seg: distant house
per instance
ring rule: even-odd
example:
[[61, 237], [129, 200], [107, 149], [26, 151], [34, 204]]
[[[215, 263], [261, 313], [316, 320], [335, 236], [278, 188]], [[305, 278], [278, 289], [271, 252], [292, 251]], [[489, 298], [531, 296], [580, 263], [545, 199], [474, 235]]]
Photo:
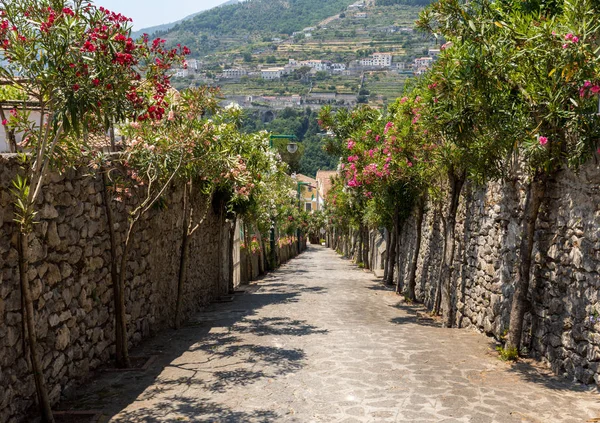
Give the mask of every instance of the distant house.
[[358, 19], [366, 19], [367, 17], [367, 13], [365, 12], [359, 12], [354, 14], [354, 17]]
[[337, 73], [344, 73], [342, 72], [346, 70], [346, 64], [344, 63], [333, 63], [332, 65], [331, 63], [331, 68], [332, 72]]
[[318, 170], [316, 176], [317, 186], [317, 190], [319, 194], [318, 209], [322, 209], [323, 205], [327, 198], [328, 193], [332, 186], [332, 178], [335, 178], [339, 173], [335, 170], [327, 170], [329, 171], [322, 170]]
[[267, 80], [269, 80], [280, 79], [281, 77], [284, 73], [285, 69], [282, 67], [277, 67], [273, 68], [269, 68], [261, 69], [261, 75], [262, 79]]
[[293, 177], [299, 185], [300, 197], [300, 201], [305, 211], [311, 212], [318, 209], [319, 197], [318, 191], [317, 180], [302, 174], [296, 174], [291, 176]]
[[359, 10], [363, 8], [364, 7], [364, 3], [362, 2], [357, 2], [353, 4], [352, 4], [347, 7], [347, 10], [351, 11], [355, 10]]
[[402, 70], [406, 69], [406, 63], [404, 62], [396, 62], [395, 64], [394, 62], [394, 67], [398, 70]]
[[417, 68], [417, 69], [422, 67], [426, 68], [430, 67], [433, 61], [432, 57], [426, 56], [428, 57], [423, 57], [415, 59], [414, 64], [415, 68]]
[[367, 67], [392, 67], [392, 53], [374, 53], [370, 58], [361, 59], [359, 62], [360, 66]]
[[316, 27], [307, 27], [303, 29], [302, 32], [306, 33], [307, 32], [312, 32], [316, 30]]
[[373, 53], [372, 57], [373, 59], [373, 66], [384, 67], [390, 67], [392, 64], [392, 53]]
[[233, 68], [229, 69], [225, 69], [222, 74], [224, 78], [232, 78], [232, 79], [236, 78], [240, 78], [247, 75], [247, 71], [245, 69], [237, 68]]
[[178, 69], [174, 69], [174, 74], [173, 76], [177, 78], [183, 78], [188, 76], [190, 72], [189, 73], [189, 69], [186, 69], [180, 68]]
[[189, 70], [198, 71], [201, 67], [201, 62], [195, 59], [191, 59], [187, 60], [187, 67]]
[[440, 49], [435, 49], [429, 48], [428, 51], [428, 56], [433, 58], [435, 61], [439, 57], [440, 51]]
[[421, 75], [427, 72], [428, 68], [429, 67], [417, 67], [415, 71], [414, 72], [415, 75]]

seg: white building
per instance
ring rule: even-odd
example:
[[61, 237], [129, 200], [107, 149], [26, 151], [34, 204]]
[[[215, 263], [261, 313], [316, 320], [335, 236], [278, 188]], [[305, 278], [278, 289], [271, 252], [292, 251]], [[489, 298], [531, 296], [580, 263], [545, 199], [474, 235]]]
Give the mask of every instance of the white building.
[[427, 57], [423, 57], [415, 59], [414, 64], [415, 68], [420, 68], [424, 67], [425, 68], [429, 68], [433, 62], [433, 58], [428, 56]]
[[398, 70], [402, 70], [406, 69], [406, 63], [404, 62], [396, 62], [395, 64], [394, 62], [394, 67]]
[[281, 77], [284, 73], [284, 68], [282, 67], [278, 67], [274, 68], [269, 68], [261, 69], [261, 75], [262, 79], [267, 80], [269, 80], [280, 79]]
[[244, 69], [236, 68], [233, 68], [229, 69], [224, 69], [223, 72], [223, 77], [226, 78], [240, 78], [247, 75], [247, 71]]
[[183, 78], [188, 76], [189, 74], [189, 69], [175, 69], [174, 72], [174, 77], [179, 78]]
[[440, 49], [435, 49], [429, 48], [428, 52], [428, 56], [434, 58], [432, 59], [437, 60], [438, 57], [440, 53]]
[[392, 53], [374, 53], [372, 57], [373, 59], [373, 66], [384, 67], [390, 67], [392, 64]]
[[359, 62], [361, 66], [366, 67], [392, 67], [392, 53], [375, 53], [369, 58], [361, 59]]
[[335, 73], [341, 73], [346, 70], [346, 64], [344, 63], [335, 63], [331, 64], [331, 70]]
[[198, 71], [201, 66], [201, 64], [198, 60], [194, 59], [190, 59], [186, 61], [188, 66], [187, 66], [189, 70]]
[[359, 12], [355, 14], [354, 17], [358, 19], [366, 19], [367, 17], [367, 13], [365, 12]]
[[351, 11], [354, 10], [359, 10], [363, 8], [364, 7], [364, 3], [362, 2], [358, 2], [353, 4], [352, 4], [347, 7], [347, 10]]
[[427, 72], [428, 70], [428, 68], [426, 67], [417, 67], [414, 73], [416, 75], [421, 75]]

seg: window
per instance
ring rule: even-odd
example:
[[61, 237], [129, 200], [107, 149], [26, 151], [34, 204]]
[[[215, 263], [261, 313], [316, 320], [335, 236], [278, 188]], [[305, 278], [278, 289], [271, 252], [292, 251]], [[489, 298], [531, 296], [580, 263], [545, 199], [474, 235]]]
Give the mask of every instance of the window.
[[305, 205], [305, 211], [311, 211], [312, 209], [312, 203], [308, 202], [306, 202]]

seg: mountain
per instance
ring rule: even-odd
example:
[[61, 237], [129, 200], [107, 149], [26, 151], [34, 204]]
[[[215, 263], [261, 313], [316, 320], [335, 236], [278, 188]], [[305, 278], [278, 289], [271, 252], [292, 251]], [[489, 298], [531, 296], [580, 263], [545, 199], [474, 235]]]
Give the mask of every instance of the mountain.
[[[193, 17], [212, 9], [207, 9], [194, 13], [174, 22], [154, 26], [140, 29], [132, 32], [132, 36], [134, 39], [140, 36], [145, 33], [151, 35], [157, 32], [163, 32], [169, 30], [175, 26], [180, 23], [192, 19]], [[244, 0], [229, 0], [215, 7], [221, 7], [225, 6], [234, 5]]]
[[247, 0], [239, 3], [211, 9], [178, 23], [160, 35], [170, 41], [180, 43], [188, 46], [198, 55], [208, 54], [215, 51], [222, 46], [223, 41], [236, 40], [248, 40], [255, 36], [265, 37], [277, 34], [291, 34], [306, 27], [315, 26], [325, 19], [343, 12], [355, 0]]

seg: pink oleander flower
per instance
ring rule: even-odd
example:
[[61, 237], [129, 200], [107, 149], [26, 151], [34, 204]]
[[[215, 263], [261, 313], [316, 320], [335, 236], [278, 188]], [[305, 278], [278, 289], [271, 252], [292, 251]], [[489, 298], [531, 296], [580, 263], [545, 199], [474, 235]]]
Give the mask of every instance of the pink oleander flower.
[[355, 143], [353, 140], [349, 139], [347, 144], [347, 148], [350, 150], [354, 149]]
[[574, 43], [576, 43], [580, 40], [579, 39], [577, 36], [573, 36], [575, 37], [572, 37], [571, 41]]
[[562, 47], [564, 49], [568, 48], [568, 45], [567, 44], [563, 44]]
[[565, 40], [571, 40], [573, 38], [573, 34], [571, 33], [569, 33], [565, 35]]
[[539, 139], [539, 144], [543, 146], [547, 144], [548, 140], [548, 138], [543, 136], [540, 136]]
[[596, 85], [595, 85], [591, 87], [590, 90], [593, 94], [597, 94], [600, 93], [600, 86]]
[[384, 134], [388, 134], [387, 133], [389, 130], [393, 125], [393, 123], [391, 122], [389, 122], [385, 125]]
[[378, 135], [376, 135], [375, 140], [377, 142], [379, 142], [380, 138], [380, 136]]
[[400, 101], [401, 103], [405, 103], [408, 99], [407, 97], [402, 97]]

